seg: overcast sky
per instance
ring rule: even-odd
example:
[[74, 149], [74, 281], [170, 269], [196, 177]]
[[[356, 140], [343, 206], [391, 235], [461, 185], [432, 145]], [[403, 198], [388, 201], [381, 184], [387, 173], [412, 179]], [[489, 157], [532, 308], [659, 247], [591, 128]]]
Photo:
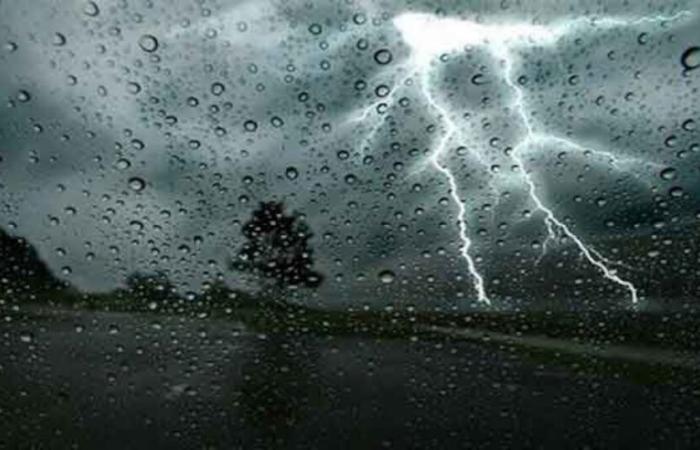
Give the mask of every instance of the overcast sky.
[[[0, 1], [0, 92], [6, 102], [0, 113], [0, 226], [28, 239], [59, 275], [86, 290], [108, 290], [120, 285], [128, 273], [165, 270], [182, 291], [201, 291], [201, 282], [222, 276], [230, 286], [251, 288], [251, 283], [225, 267], [242, 243], [240, 228], [260, 200], [283, 200], [289, 209], [304, 214], [313, 232], [317, 268], [327, 276], [316, 300], [326, 304], [385, 304], [400, 300], [420, 306], [468, 306], [476, 300], [472, 277], [462, 256], [456, 207], [447, 177], [430, 162], [450, 123], [456, 128], [437, 161], [454, 175], [465, 210], [472, 257], [495, 304], [531, 303], [546, 298], [569, 300], [577, 295], [625, 304], [630, 292], [603, 277], [570, 240], [547, 242], [545, 216], [530, 195], [527, 177], [534, 182], [538, 198], [612, 269], [650, 295], [664, 277], [696, 278], [700, 175], [699, 113], [700, 53], [687, 50], [700, 45], [700, 6], [695, 2], [462, 1], [96, 1]], [[545, 45], [519, 37], [506, 45], [511, 62], [493, 50], [498, 32], [485, 43], [465, 42], [417, 66], [412, 58], [420, 44], [434, 38], [442, 26], [412, 28], [413, 44], [396, 28], [396, 17], [411, 12], [458, 20], [460, 27], [523, 25], [558, 31], [554, 41]], [[556, 138], [517, 148], [528, 133], [521, 112], [526, 111], [535, 133]], [[511, 157], [514, 147], [525, 165], [527, 178]], [[397, 277], [384, 284], [378, 274], [389, 269]], [[621, 23], [604, 25], [603, 18], [614, 18]]]

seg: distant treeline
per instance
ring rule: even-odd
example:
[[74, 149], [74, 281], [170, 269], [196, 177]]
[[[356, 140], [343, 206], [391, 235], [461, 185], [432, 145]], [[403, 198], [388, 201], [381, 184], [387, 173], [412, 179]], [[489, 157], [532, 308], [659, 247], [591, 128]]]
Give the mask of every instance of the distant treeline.
[[531, 335], [595, 342], [697, 350], [700, 344], [700, 323], [698, 311], [694, 309], [656, 314], [632, 311], [598, 310], [578, 311], [486, 311], [465, 313], [415, 310], [400, 307], [341, 311], [311, 309], [265, 298], [265, 294], [232, 290], [219, 281], [200, 294], [180, 295], [165, 274], [132, 274], [126, 281], [126, 287], [106, 293], [83, 293], [64, 281], [57, 279], [38, 256], [34, 248], [21, 238], [10, 236], [0, 229], [0, 307], [11, 310], [12, 305], [43, 305], [98, 310], [180, 315], [192, 317], [224, 317], [244, 322], [249, 326], [268, 331], [335, 334], [344, 333], [386, 336], [409, 336], [430, 335], [432, 326], [489, 330], [514, 336]]
[[21, 237], [12, 236], [0, 229], [0, 301], [5, 305], [28, 303], [81, 307], [123, 311], [153, 311], [175, 313], [181, 313], [195, 309], [201, 311], [218, 310], [225, 313], [227, 309], [251, 307], [258, 305], [261, 300], [258, 296], [243, 291], [230, 289], [222, 282], [216, 282], [203, 293], [184, 296], [178, 293], [171, 281], [162, 273], [145, 274], [135, 273], [127, 278], [126, 287], [105, 293], [94, 293], [82, 292], [66, 281], [58, 279], [41, 259], [34, 247]]

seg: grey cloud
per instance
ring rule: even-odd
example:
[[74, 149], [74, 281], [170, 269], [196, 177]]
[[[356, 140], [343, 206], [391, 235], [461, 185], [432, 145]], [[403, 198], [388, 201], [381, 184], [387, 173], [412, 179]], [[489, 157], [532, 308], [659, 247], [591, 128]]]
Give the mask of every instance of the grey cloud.
[[[1, 4], [3, 41], [17, 42], [18, 51], [2, 53], [2, 93], [16, 104], [0, 115], [3, 160], [0, 164], [0, 197], [6, 205], [2, 224], [17, 223], [18, 232], [36, 244], [53, 269], [72, 266], [71, 281], [86, 289], [111, 289], [130, 272], [168, 269], [182, 290], [197, 290], [204, 279], [222, 274], [230, 285], [250, 287], [249, 281], [227, 270], [226, 261], [241, 243], [238, 228], [259, 200], [284, 199], [289, 209], [304, 213], [315, 233], [316, 262], [328, 278], [318, 297], [344, 303], [395, 301], [396, 297], [376, 276], [385, 267], [400, 273], [404, 298], [427, 305], [459, 304], [472, 296], [471, 283], [460, 255], [454, 204], [441, 200], [449, 197], [447, 181], [425, 161], [441, 133], [441, 120], [421, 95], [417, 79], [401, 90], [409, 105], [390, 107], [381, 115], [373, 108], [365, 122], [352, 121], [377, 101], [375, 90], [380, 83], [392, 86], [405, 76], [410, 51], [391, 24], [391, 17], [406, 11], [436, 12], [489, 22], [521, 20], [547, 23], [571, 16], [644, 15], [673, 12], [666, 2], [630, 7], [619, 1], [587, 10], [577, 2], [452, 2], [436, 8], [435, 2], [230, 2], [208, 5], [208, 16], [189, 3], [173, 2], [148, 8], [143, 4], [101, 3], [98, 18], [84, 17], [78, 4], [59, 10], [44, 1], [29, 6]], [[587, 242], [605, 249], [629, 236], [658, 232], [658, 221], [668, 222], [667, 231], [692, 223], [698, 210], [697, 131], [681, 129], [687, 119], [699, 120], [695, 97], [700, 81], [696, 73], [683, 74], [678, 58], [684, 48], [697, 41], [698, 15], [685, 24], [576, 32], [551, 48], [520, 50], [517, 72], [528, 80], [523, 88], [536, 126], [592, 148], [645, 161], [614, 168], [608, 158], [548, 145], [526, 149], [526, 161], [544, 197]], [[502, 280], [488, 289], [523, 297], [528, 292], [504, 281], [522, 268], [541, 274], [534, 264], [540, 253], [531, 243], [544, 241], [542, 215], [523, 216], [533, 208], [506, 152], [522, 138], [523, 128], [512, 106], [513, 92], [502, 79], [502, 62], [476, 48], [435, 63], [431, 76], [434, 92], [458, 117], [468, 155], [457, 154], [456, 144], [441, 159], [453, 169], [466, 205], [474, 253], [488, 278]], [[160, 49], [150, 54], [139, 49], [138, 40], [145, 32], [157, 37]], [[377, 65], [372, 54], [381, 47], [392, 50], [392, 64]], [[127, 180], [135, 175], [148, 182], [141, 193], [130, 191]], [[677, 169], [675, 181], [661, 180], [659, 170], [670, 165]], [[552, 255], [577, 253], [570, 245], [551, 245]], [[65, 47], [50, 44], [55, 31], [67, 36]], [[686, 196], [672, 199], [667, 191], [678, 183]], [[16, 101], [20, 88], [33, 94], [27, 104]], [[595, 270], [574, 261], [585, 276], [597, 278]], [[28, 163], [30, 149], [41, 156], [40, 164]], [[131, 162], [125, 171], [114, 167], [121, 157]], [[211, 91], [215, 81], [226, 87], [219, 96]], [[284, 176], [290, 166], [300, 173], [295, 180]], [[43, 133], [31, 132], [32, 121], [42, 123]], [[66, 217], [65, 206], [74, 205], [78, 214]], [[485, 85], [471, 82], [476, 74], [484, 74]], [[250, 119], [258, 124], [254, 132], [244, 129]], [[321, 34], [310, 33], [311, 24], [321, 24]], [[364, 138], [379, 122], [373, 141]], [[364, 91], [354, 88], [358, 79], [367, 83]], [[48, 216], [60, 217], [60, 224], [52, 227]], [[357, 48], [360, 38], [368, 41], [367, 50]], [[283, 126], [273, 126], [272, 117], [282, 118]], [[648, 33], [645, 44], [639, 44], [640, 32]], [[58, 247], [67, 249], [67, 256], [56, 256]]]

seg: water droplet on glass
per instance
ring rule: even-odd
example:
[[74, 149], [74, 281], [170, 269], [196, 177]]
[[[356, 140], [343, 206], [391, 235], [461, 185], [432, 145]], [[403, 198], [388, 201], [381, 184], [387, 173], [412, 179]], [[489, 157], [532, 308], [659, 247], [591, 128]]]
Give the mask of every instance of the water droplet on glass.
[[486, 84], [486, 79], [484, 75], [480, 73], [478, 73], [473, 76], [472, 76], [471, 80], [472, 84], [477, 85], [482, 85]]
[[257, 130], [258, 125], [257, 122], [256, 122], [252, 120], [249, 120], [244, 123], [244, 129], [249, 132], [253, 132]]
[[218, 96], [222, 94], [225, 90], [225, 86], [221, 83], [220, 82], [216, 82], [211, 85], [211, 92], [213, 95]]
[[143, 190], [145, 187], [145, 181], [142, 179], [138, 177], [133, 177], [128, 180], [129, 187], [133, 190], [138, 192]]
[[695, 46], [689, 48], [684, 51], [681, 57], [681, 62], [683, 66], [686, 70], [692, 70], [700, 67], [700, 47]]
[[677, 170], [671, 167], [669, 167], [664, 169], [659, 174], [662, 179], [667, 180], [672, 180], [676, 178], [677, 174]]
[[314, 35], [318, 35], [321, 34], [322, 30], [322, 28], [320, 24], [314, 23], [309, 26], [309, 32]]
[[17, 95], [17, 99], [21, 102], [25, 103], [29, 101], [31, 99], [31, 95], [27, 91], [23, 90], [20, 90]]
[[65, 36], [62, 33], [56, 32], [53, 37], [52, 40], [52, 44], [55, 46], [61, 46], [65, 45], [67, 40]]
[[692, 119], [688, 119], [682, 123], [682, 126], [683, 130], [688, 131], [692, 131], [696, 129], [696, 122]]
[[294, 167], [289, 166], [291, 167], [286, 168], [285, 175], [289, 180], [293, 180], [297, 178], [299, 174], [297, 169]]
[[375, 60], [378, 64], [383, 65], [390, 63], [392, 61], [393, 57], [392, 53], [387, 49], [381, 49], [376, 52], [375, 51], [374, 58]]
[[681, 188], [683, 187], [675, 186], [670, 189], [669, 190], [669, 195], [672, 197], [678, 198], [683, 196], [684, 192], [685, 191]]
[[141, 91], [141, 87], [138, 83], [134, 82], [128, 82], [127, 85], [127, 91], [132, 94], [137, 94]]
[[140, 37], [138, 43], [141, 49], [146, 52], [154, 52], [158, 47], [158, 41], [153, 35], [147, 34]]
[[92, 1], [87, 1], [83, 8], [83, 13], [91, 17], [96, 17], [99, 13], [99, 8], [96, 3]]
[[395, 273], [389, 270], [384, 270], [379, 273], [379, 278], [381, 282], [385, 284], [389, 284], [393, 282], [396, 278]]
[[378, 85], [375, 89], [375, 93], [378, 97], [382, 98], [388, 96], [391, 91], [391, 90], [387, 85], [381, 84], [382, 85]]
[[271, 123], [273, 127], [278, 128], [282, 127], [284, 124], [284, 120], [277, 116], [275, 116], [271, 118]]

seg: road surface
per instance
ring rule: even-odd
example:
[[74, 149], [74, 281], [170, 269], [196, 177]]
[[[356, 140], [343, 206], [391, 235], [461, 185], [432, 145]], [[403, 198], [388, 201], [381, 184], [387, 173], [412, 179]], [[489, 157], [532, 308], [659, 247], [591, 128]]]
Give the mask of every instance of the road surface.
[[663, 383], [645, 384], [609, 373], [582, 373], [564, 365], [534, 361], [515, 349], [469, 341], [428, 339], [382, 339], [360, 336], [308, 336], [266, 335], [248, 331], [232, 322], [117, 313], [67, 312], [38, 318], [3, 320], [0, 331], [0, 448], [179, 449], [248, 449], [267, 448], [332, 449], [571, 448], [700, 448], [700, 387], [673, 379]]

